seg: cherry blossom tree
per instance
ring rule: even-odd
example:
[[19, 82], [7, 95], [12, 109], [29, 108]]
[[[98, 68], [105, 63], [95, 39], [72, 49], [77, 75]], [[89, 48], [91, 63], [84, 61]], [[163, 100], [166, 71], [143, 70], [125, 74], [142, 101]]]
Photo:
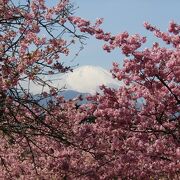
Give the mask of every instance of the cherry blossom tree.
[[157, 28], [146, 22], [144, 24], [146, 29], [154, 33], [156, 37], [162, 40], [162, 43], [154, 42], [151, 48], [147, 48], [143, 50], [142, 44], [146, 42], [146, 38], [136, 34], [131, 36], [126, 32], [113, 36], [109, 33], [104, 33], [104, 31], [98, 28], [94, 29], [91, 27], [82, 27], [81, 30], [92, 34], [97, 38], [108, 42], [102, 47], [105, 51], [110, 52], [116, 48], [120, 48], [121, 51], [126, 57], [122, 68], [119, 67], [118, 63], [113, 63], [112, 76], [118, 80], [123, 81], [124, 85], [117, 90], [111, 89], [102, 85], [103, 95], [99, 94], [90, 98], [92, 102], [90, 115], [94, 117], [95, 121], [93, 124], [96, 136], [96, 145], [94, 149], [97, 154], [98, 167], [95, 171], [98, 178], [107, 179], [152, 179], [179, 179], [180, 175], [180, 86], [180, 35], [180, 26], [174, 22], [171, 22], [167, 33], [161, 31]]
[[[168, 33], [163, 32], [148, 23], [143, 24], [146, 29], [153, 32], [155, 36], [167, 44], [155, 42], [151, 48], [142, 49], [146, 39], [137, 34], [129, 35], [127, 31], [116, 35], [104, 32], [100, 27], [104, 19], [99, 19], [92, 25], [89, 21], [73, 15], [74, 8], [68, 0], [61, 0], [55, 7], [48, 7], [43, 0], [24, 1], [20, 3], [10, 0], [0, 0], [0, 119], [0, 179], [116, 179], [178, 179], [180, 175], [180, 115], [179, 111], [180, 97], [180, 90], [179, 86], [180, 78], [180, 26], [174, 22], [170, 23]], [[58, 95], [58, 91], [49, 81], [45, 81], [41, 76], [56, 73], [64, 73], [72, 69], [63, 65], [62, 61], [63, 55], [69, 55], [70, 48], [77, 40], [82, 44], [87, 33], [107, 43], [102, 48], [109, 53], [118, 47], [126, 57], [122, 69], [117, 63], [113, 63], [112, 76], [125, 83], [117, 90], [101, 86], [103, 94], [97, 94], [87, 98], [90, 102], [79, 107], [76, 102], [81, 98], [67, 101]], [[42, 86], [42, 92], [37, 100], [30, 91], [30, 85], [24, 87], [22, 83], [24, 81]], [[40, 101], [49, 96], [53, 97], [53, 101], [49, 101], [46, 106], [40, 105]], [[50, 91], [45, 91], [44, 86], [49, 86]]]
[[[50, 173], [52, 177], [53, 171], [48, 170], [46, 166], [42, 167], [47, 155], [52, 153], [51, 145], [55, 147], [58, 144], [69, 144], [64, 133], [65, 129], [61, 128], [60, 123], [61, 111], [57, 119], [53, 114], [57, 111], [58, 106], [63, 106], [58, 110], [63, 109], [64, 100], [58, 97], [56, 98], [58, 91], [48, 80], [43, 79], [43, 76], [47, 76], [52, 74], [65, 73], [71, 69], [71, 67], [63, 65], [63, 57], [68, 55], [73, 44], [78, 43], [81, 47], [77, 54], [81, 49], [85, 38], [84, 33], [79, 32], [74, 24], [68, 19], [73, 15], [75, 8], [68, 0], [60, 0], [56, 6], [50, 7], [46, 5], [44, 0], [28, 0], [22, 1], [4, 0], [0, 0], [0, 88], [0, 145], [0, 178], [5, 178], [9, 179], [18, 178], [31, 178], [40, 177], [41, 172], [47, 179]], [[38, 98], [33, 95], [30, 90], [32, 83], [42, 87], [42, 91]], [[56, 101], [50, 101], [46, 106], [42, 106], [40, 102], [43, 98], [52, 97]], [[63, 111], [71, 109], [72, 102], [66, 103]], [[45, 158], [41, 163], [39, 158]], [[63, 123], [66, 118], [63, 114]], [[75, 103], [72, 109], [76, 109]], [[40, 157], [43, 152], [44, 156]], [[57, 108], [53, 108], [56, 104]], [[55, 146], [52, 143], [56, 142]], [[48, 86], [49, 91], [46, 90]], [[60, 128], [56, 127], [57, 124]]]

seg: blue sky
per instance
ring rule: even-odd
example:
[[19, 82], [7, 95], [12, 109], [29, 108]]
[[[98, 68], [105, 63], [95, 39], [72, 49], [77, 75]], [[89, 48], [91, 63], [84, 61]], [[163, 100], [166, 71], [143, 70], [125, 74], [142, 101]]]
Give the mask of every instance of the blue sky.
[[[180, 23], [180, 13], [179, 9], [180, 5], [180, 0], [69, 0], [79, 7], [75, 13], [76, 16], [80, 16], [91, 21], [95, 21], [97, 17], [98, 18], [104, 18], [103, 29], [107, 32], [112, 32], [112, 34], [116, 34], [127, 30], [131, 34], [139, 33], [144, 36], [148, 37], [148, 41], [145, 47], [150, 47], [154, 39], [152, 34], [144, 29], [143, 24], [144, 21], [147, 21], [152, 24], [157, 26], [164, 31], [166, 31], [171, 20], [175, 20], [176, 22]], [[86, 42], [87, 44], [84, 49], [75, 60], [72, 64], [86, 65], [91, 65], [100, 66], [109, 69], [112, 67], [112, 62], [115, 61], [122, 65], [123, 57], [120, 51], [117, 50], [109, 54], [102, 50], [103, 42], [99, 41], [92, 37], [90, 37]]]
[[[164, 31], [166, 31], [168, 27], [168, 23], [172, 20], [174, 20], [180, 24], [180, 13], [179, 9], [180, 5], [180, 0], [75, 0], [71, 2], [74, 2], [80, 8], [76, 10], [76, 15], [83, 17], [92, 21], [100, 17], [104, 18], [104, 22], [103, 27], [105, 31], [110, 32], [116, 34], [120, 32], [127, 31], [132, 34], [139, 33], [143, 35], [148, 37], [148, 42], [145, 46], [150, 46], [153, 41], [153, 35], [149, 32], [144, 29], [143, 24], [144, 21], [147, 21], [157, 26]], [[89, 64], [101, 66], [107, 69], [111, 69], [113, 60], [122, 64], [123, 60], [123, 57], [119, 51], [114, 52], [109, 54], [103, 51], [102, 48], [103, 43], [96, 40], [92, 37], [90, 37], [85, 48], [77, 58], [75, 61], [81, 65]]]

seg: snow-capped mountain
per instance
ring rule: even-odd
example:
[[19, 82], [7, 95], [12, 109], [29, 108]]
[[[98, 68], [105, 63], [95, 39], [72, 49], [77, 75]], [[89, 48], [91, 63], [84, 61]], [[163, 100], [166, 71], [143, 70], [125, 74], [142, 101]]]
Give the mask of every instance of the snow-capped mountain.
[[[66, 91], [65, 94], [68, 94], [69, 97], [71, 97], [71, 94], [69, 95], [67, 91], [71, 92], [72, 93], [73, 91], [77, 93], [74, 94], [80, 93], [81, 94], [94, 94], [97, 92], [101, 93], [100, 92], [99, 86], [104, 85], [108, 87], [114, 88], [118, 88], [121, 84], [122, 83], [118, 81], [114, 79], [113, 80], [111, 73], [101, 67], [95, 66], [85, 65], [87, 66], [82, 66], [75, 69], [73, 71], [60, 76], [61, 75], [56, 75], [46, 76], [42, 77], [42, 79], [57, 88]], [[26, 81], [28, 82], [22, 82], [22, 86], [26, 89], [29, 89], [30, 92], [34, 94], [34, 95], [39, 94], [43, 91], [49, 91], [49, 87], [44, 85], [43, 90], [41, 85], [36, 84], [31, 81], [30, 82]]]
[[121, 83], [118, 81], [112, 78], [112, 77], [111, 73], [101, 67], [87, 65], [85, 66], [79, 67], [73, 70], [73, 72], [70, 72], [66, 74], [62, 77], [62, 81], [68, 90], [72, 90], [77, 92], [84, 93], [95, 94], [96, 92], [100, 92], [99, 86], [104, 85], [108, 87], [114, 88], [118, 88], [119, 87]]

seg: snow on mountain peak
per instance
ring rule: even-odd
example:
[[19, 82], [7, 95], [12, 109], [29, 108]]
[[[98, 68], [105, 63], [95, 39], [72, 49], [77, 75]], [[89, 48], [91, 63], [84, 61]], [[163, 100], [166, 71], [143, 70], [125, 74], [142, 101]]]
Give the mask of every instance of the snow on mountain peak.
[[85, 66], [79, 67], [73, 70], [73, 72], [68, 73], [65, 75], [63, 79], [67, 89], [69, 90], [73, 90], [78, 92], [85, 93], [95, 94], [96, 92], [100, 92], [99, 86], [104, 85], [108, 87], [117, 88], [119, 87], [121, 83], [118, 81], [112, 78], [112, 77], [111, 73], [101, 67], [87, 65]]
[[[97, 92], [101, 92], [99, 88], [99, 86], [104, 85], [108, 87], [117, 88], [122, 84], [122, 83], [112, 78], [112, 77], [111, 73], [101, 67], [97, 66], [85, 65], [87, 66], [82, 66], [77, 68], [72, 71], [74, 72], [70, 72], [61, 76], [54, 75], [45, 77], [47, 76], [42, 77], [42, 79], [47, 81], [48, 80], [51, 85], [59, 89], [65, 87], [65, 90], [69, 90], [81, 93], [95, 94]], [[29, 91], [30, 92], [34, 94], [40, 94], [42, 91], [42, 86], [34, 83], [31, 81], [29, 82], [22, 82], [21, 86], [22, 85], [25, 88], [30, 88]], [[49, 90], [49, 86], [45, 86], [44, 85], [43, 90], [48, 92]]]

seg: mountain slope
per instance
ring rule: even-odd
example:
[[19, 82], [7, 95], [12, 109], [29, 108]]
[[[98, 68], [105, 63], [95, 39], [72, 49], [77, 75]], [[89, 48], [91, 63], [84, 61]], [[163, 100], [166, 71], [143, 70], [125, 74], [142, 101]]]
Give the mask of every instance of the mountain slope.
[[[49, 84], [59, 89], [61, 89], [65, 91], [69, 91], [69, 94], [66, 96], [74, 97], [73, 92], [81, 94], [94, 94], [97, 92], [101, 92], [99, 88], [99, 86], [104, 85], [108, 87], [114, 88], [117, 89], [121, 84], [122, 83], [118, 81], [114, 79], [113, 80], [111, 73], [101, 67], [87, 65], [85, 66], [79, 67], [68, 73], [60, 76], [61, 75], [54, 75], [41, 77], [44, 81], [48, 81]], [[39, 94], [43, 91], [45, 91], [49, 92], [49, 87], [44, 85], [43, 90], [41, 85], [36, 84], [32, 81], [28, 82], [27, 80], [26, 82], [22, 82], [22, 86], [30, 92], [35, 95]]]
[[82, 66], [67, 74], [63, 76], [62, 80], [68, 90], [71, 90], [83, 93], [95, 94], [96, 92], [100, 92], [99, 86], [104, 85], [108, 87], [114, 88], [118, 88], [121, 84], [120, 82], [112, 78], [112, 75], [106, 70], [100, 67], [92, 66]]

